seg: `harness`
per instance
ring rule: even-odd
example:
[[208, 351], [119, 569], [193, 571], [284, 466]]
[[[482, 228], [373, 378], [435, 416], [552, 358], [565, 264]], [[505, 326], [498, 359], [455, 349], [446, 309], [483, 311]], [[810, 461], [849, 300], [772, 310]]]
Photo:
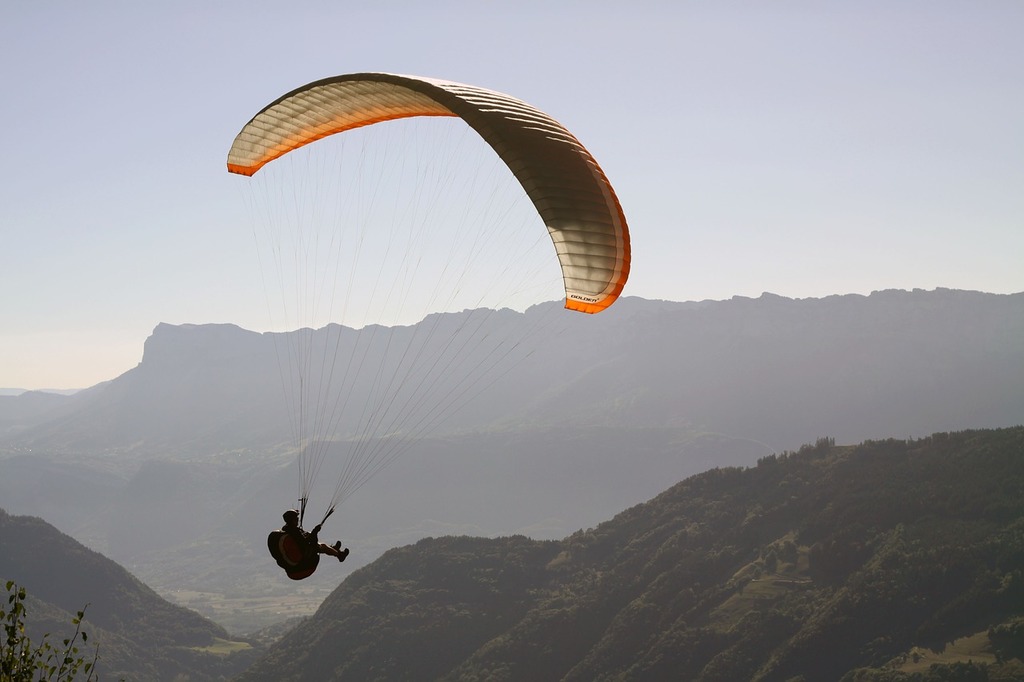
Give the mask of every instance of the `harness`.
[[268, 549], [280, 567], [285, 570], [289, 578], [296, 580], [301, 580], [311, 575], [317, 568], [320, 557], [318, 549], [315, 545], [298, 542], [293, 535], [282, 530], [275, 530], [268, 535]]

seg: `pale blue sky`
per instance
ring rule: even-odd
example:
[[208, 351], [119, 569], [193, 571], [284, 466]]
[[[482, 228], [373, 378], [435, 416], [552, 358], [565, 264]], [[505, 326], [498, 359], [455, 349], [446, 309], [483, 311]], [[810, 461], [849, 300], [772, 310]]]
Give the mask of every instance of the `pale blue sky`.
[[962, 288], [1009, 294], [1024, 288], [1024, 2], [596, 2], [390, 2], [267, 3], [247, 2], [98, 2], [3, 3], [0, 13], [0, 123], [7, 132], [0, 172], [0, 387], [73, 388], [114, 378], [140, 361], [145, 339], [158, 323], [230, 322], [255, 330], [268, 325], [253, 246], [235, 184], [224, 168], [226, 150], [242, 123], [275, 97], [313, 79], [356, 71], [389, 71], [457, 80], [506, 92], [532, 103], [566, 124], [590, 148], [616, 187], [631, 227], [634, 261], [626, 295], [677, 300], [721, 299], [767, 291], [791, 297], [811, 297], [894, 288]]

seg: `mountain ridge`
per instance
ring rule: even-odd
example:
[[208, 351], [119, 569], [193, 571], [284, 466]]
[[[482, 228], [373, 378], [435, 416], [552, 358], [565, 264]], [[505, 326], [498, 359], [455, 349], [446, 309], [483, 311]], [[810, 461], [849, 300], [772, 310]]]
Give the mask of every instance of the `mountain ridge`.
[[[100, 669], [104, 676], [137, 680], [172, 680], [183, 674], [194, 680], [215, 680], [240, 671], [252, 660], [253, 650], [230, 657], [202, 653], [202, 649], [231, 639], [224, 629], [196, 613], [166, 601], [115, 562], [85, 547], [38, 517], [14, 516], [0, 508], [0, 579], [13, 581], [25, 588], [30, 597], [28, 622], [29, 634], [37, 640], [43, 632], [59, 632], [68, 628], [73, 614], [85, 607], [86, 617], [83, 627], [90, 635], [89, 644], [99, 647]], [[239, 643], [244, 650], [250, 649], [249, 644]]]
[[[354, 550], [341, 569], [311, 578], [306, 585], [324, 597], [345, 574], [391, 548], [449, 529], [489, 536], [523, 533], [539, 539], [555, 539], [599, 522], [683, 479], [713, 466], [743, 466], [827, 434], [841, 443], [971, 428], [999, 428], [1024, 423], [1024, 294], [1000, 295], [949, 290], [892, 291], [797, 300], [776, 296], [684, 303], [625, 298], [599, 316], [565, 313], [554, 303], [484, 317], [479, 324], [497, 338], [521, 323], [554, 319], [558, 324], [535, 324], [529, 352], [472, 398], [461, 412], [412, 439], [398, 461], [346, 502], [327, 527]], [[281, 509], [295, 505], [295, 452], [274, 344], [289, 335], [259, 334], [230, 325], [161, 325], [139, 366], [115, 379], [62, 400], [60, 408], [6, 431], [0, 442], [0, 499], [14, 513], [39, 516], [118, 561], [170, 599], [186, 590], [218, 597], [182, 601], [242, 634], [271, 623], [237, 618], [239, 586], [270, 600], [285, 590], [273, 564], [265, 565], [265, 533], [280, 524]], [[360, 444], [342, 423], [310, 502], [314, 514], [322, 514], [346, 452]], [[440, 331], [477, 321], [471, 310], [428, 319]], [[435, 388], [440, 396], [453, 386], [442, 371]], [[347, 330], [370, 349], [371, 331]], [[415, 324], [396, 333], [417, 334]]]
[[[919, 435], [948, 428], [995, 427], [1018, 423], [1024, 410], [1024, 293], [1005, 295], [940, 289], [838, 295], [817, 299], [791, 299], [767, 293], [758, 298], [735, 297], [726, 301], [676, 303], [627, 297], [600, 316], [568, 315], [531, 341], [530, 360], [504, 376], [439, 430], [482, 428], [515, 421], [565, 423], [687, 424], [709, 430], [761, 441], [776, 450], [797, 447], [811, 437], [803, 421], [848, 443], [867, 437]], [[50, 451], [125, 450], [167, 454], [179, 449], [214, 452], [290, 441], [274, 339], [281, 334], [251, 332], [229, 324], [175, 326], [161, 323], [147, 340], [141, 364], [100, 387], [68, 398], [58, 419], [7, 427], [7, 447]], [[873, 407], [880, 400], [918, 391], [927, 402], [911, 418], [885, 419], [890, 406]], [[552, 303], [499, 317], [495, 331], [512, 317], [522, 326], [557, 307]], [[864, 425], [846, 426], [827, 416], [846, 406]], [[0, 423], [14, 421], [14, 399], [0, 404]], [[767, 400], [776, 389], [794, 394], [787, 401]], [[831, 380], [840, 391], [835, 400], [822, 387]], [[442, 378], [435, 393], [449, 391]], [[957, 415], [968, 415], [958, 423], [947, 423]], [[453, 320], [470, 312], [444, 314]]]

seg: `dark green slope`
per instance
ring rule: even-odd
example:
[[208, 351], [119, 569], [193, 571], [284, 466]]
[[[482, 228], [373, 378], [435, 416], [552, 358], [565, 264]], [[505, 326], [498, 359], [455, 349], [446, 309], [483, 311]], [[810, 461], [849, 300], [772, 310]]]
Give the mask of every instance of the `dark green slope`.
[[[936, 648], [1024, 615], [1024, 428], [936, 435], [922, 440], [869, 442], [855, 447], [834, 447], [829, 441], [765, 459], [754, 469], [719, 469], [687, 479], [651, 501], [627, 510], [611, 521], [558, 542], [535, 542], [521, 537], [493, 539], [439, 538], [393, 551], [348, 578], [318, 611], [240, 678], [244, 680], [409, 679], [486, 680], [772, 680], [911, 679], [895, 669], [870, 672], [915, 647]], [[1015, 660], [997, 667], [991, 650], [990, 679], [1010, 679], [1023, 670]]]
[[558, 542], [537, 542], [521, 537], [494, 540], [460, 537], [424, 540], [415, 545], [390, 551], [373, 564], [372, 569], [355, 572], [325, 602], [317, 614], [282, 640], [273, 650], [257, 679], [325, 680], [330, 679], [439, 679], [481, 647], [520, 622], [533, 606], [535, 586], [546, 582], [546, 565], [558, 552]]
[[100, 647], [99, 671], [103, 679], [152, 680], [188, 679], [193, 681], [226, 679], [246, 666], [253, 658], [253, 652], [215, 655], [201, 650], [218, 644], [223, 651], [228, 635], [222, 628], [192, 611], [169, 603], [114, 562], [82, 545], [39, 518], [10, 515], [0, 509], [0, 581], [13, 580], [27, 590], [30, 599], [27, 618], [30, 636], [37, 638], [47, 632], [57, 641], [71, 633], [74, 627], [69, 625], [73, 614], [87, 605], [84, 628], [90, 635], [89, 643]]

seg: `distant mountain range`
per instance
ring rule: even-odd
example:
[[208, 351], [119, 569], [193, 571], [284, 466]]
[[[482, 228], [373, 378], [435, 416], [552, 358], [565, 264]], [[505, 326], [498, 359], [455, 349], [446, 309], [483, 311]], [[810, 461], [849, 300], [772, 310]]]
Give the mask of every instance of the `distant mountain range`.
[[[771, 451], [795, 447], [823, 433], [851, 442], [863, 437], [926, 434], [944, 428], [1001, 426], [1022, 421], [1024, 410], [1024, 294], [1000, 295], [948, 290], [914, 290], [796, 300], [765, 294], [757, 299], [739, 297], [720, 302], [676, 303], [627, 298], [599, 316], [562, 313], [557, 324], [541, 325], [536, 321], [551, 314], [554, 303], [486, 318], [494, 337], [511, 327], [538, 329], [528, 340], [529, 356], [437, 431], [487, 428], [496, 424], [686, 426], [761, 442]], [[0, 423], [6, 435], [0, 446], [56, 452], [137, 451], [142, 454], [212, 454], [249, 447], [265, 447], [289, 441], [277, 348], [282, 335], [252, 333], [231, 325], [160, 325], [147, 341], [140, 366], [100, 386], [68, 396], [37, 392], [0, 397]], [[440, 315], [453, 330], [474, 311]], [[344, 330], [345, 337], [372, 338], [375, 329]], [[434, 392], [443, 396], [451, 387], [440, 382]]]
[[0, 388], [0, 396], [16, 396], [26, 392], [48, 393], [62, 395], [72, 395], [81, 389], [40, 389], [32, 391], [27, 389], [15, 388], [8, 388]]
[[[1024, 296], [947, 290], [914, 290], [796, 300], [776, 296], [684, 303], [625, 298], [599, 316], [578, 315], [546, 303], [522, 313], [501, 310], [478, 318], [481, 338], [501, 340], [528, 328], [516, 343], [514, 362], [474, 388], [463, 408], [414, 439], [403, 457], [347, 501], [324, 530], [352, 547], [350, 560], [304, 584], [324, 596], [348, 572], [392, 548], [432, 535], [461, 534], [491, 536], [521, 533], [539, 539], [557, 539], [594, 525], [688, 477], [716, 466], [741, 466], [826, 436], [843, 443], [972, 428], [1006, 427], [1024, 423]], [[335, 328], [263, 335], [228, 325], [159, 325], [147, 341], [141, 364], [117, 378], [70, 396], [34, 393], [0, 397], [0, 500], [11, 513], [38, 515], [123, 564], [165, 596], [183, 588], [220, 594], [287, 593], [275, 566], [266, 562], [265, 535], [297, 497], [287, 397], [282, 389], [281, 348], [299, 334], [320, 350], [333, 338], [391, 364], [402, 360], [389, 356], [380, 330]], [[423, 324], [436, 331], [416, 348], [443, 348], [450, 331], [476, 324], [476, 310], [431, 317], [393, 334], [419, 340]], [[233, 600], [196, 599], [196, 608], [239, 633], [264, 625]], [[429, 396], [458, 394], [459, 363], [471, 369], [487, 345], [466, 349], [451, 370], [437, 373]], [[335, 481], [353, 424], [343, 420], [320, 479], [328, 486]], [[433, 401], [412, 402], [407, 424], [425, 418]], [[349, 392], [358, 401], [365, 385], [355, 382]], [[322, 488], [311, 504], [323, 505]]]

